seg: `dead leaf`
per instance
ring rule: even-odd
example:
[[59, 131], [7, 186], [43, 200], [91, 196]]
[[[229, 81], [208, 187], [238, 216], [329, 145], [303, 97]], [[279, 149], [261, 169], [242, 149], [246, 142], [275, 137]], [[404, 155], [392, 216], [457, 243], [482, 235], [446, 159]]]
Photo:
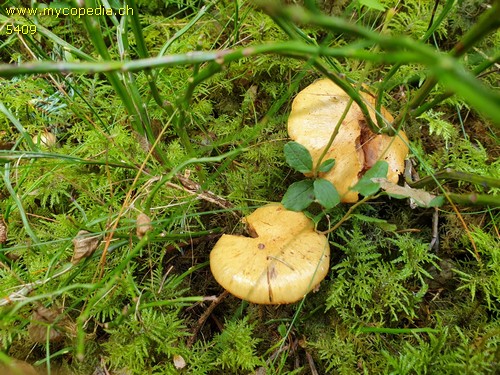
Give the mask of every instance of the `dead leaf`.
[[186, 364], [186, 362], [184, 358], [180, 355], [174, 355], [173, 358], [173, 362], [176, 369], [181, 369], [185, 368]]
[[2, 244], [6, 243], [8, 237], [7, 236], [7, 226], [3, 217], [0, 217], [0, 244]]
[[60, 325], [53, 324], [62, 313], [62, 309], [52, 308], [50, 309], [42, 306], [33, 311], [31, 318], [31, 321], [28, 327], [28, 331], [31, 341], [38, 343], [45, 343], [47, 340], [47, 333], [49, 336], [49, 341], [54, 342], [61, 341], [65, 336], [56, 328]]
[[146, 214], [142, 213], [140, 213], [137, 218], [136, 223], [136, 233], [140, 240], [141, 239], [142, 239], [146, 233], [152, 230], [153, 228], [151, 224], [151, 219]]
[[73, 240], [74, 248], [74, 253], [72, 259], [72, 263], [75, 264], [79, 262], [83, 258], [91, 256], [98, 246], [99, 242], [100, 235], [90, 235], [91, 233], [82, 229]]
[[432, 202], [437, 196], [429, 193], [423, 190], [418, 189], [414, 189], [408, 186], [400, 186], [383, 178], [372, 178], [371, 181], [379, 184], [381, 189], [382, 189], [390, 196], [399, 199], [405, 198], [409, 198], [413, 200], [418, 206], [423, 207], [431, 207], [435, 206], [436, 201]]

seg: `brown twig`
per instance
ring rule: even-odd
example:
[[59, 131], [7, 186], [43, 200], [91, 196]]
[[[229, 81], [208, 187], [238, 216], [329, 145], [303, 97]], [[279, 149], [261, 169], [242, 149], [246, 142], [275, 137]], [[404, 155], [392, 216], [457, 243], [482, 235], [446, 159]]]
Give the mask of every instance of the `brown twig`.
[[217, 234], [211, 234], [201, 237], [193, 238], [187, 241], [183, 241], [175, 244], [169, 245], [165, 248], [166, 253], [167, 252], [171, 251], [176, 250], [183, 247], [189, 246], [193, 246], [206, 241], [210, 241], [219, 237], [223, 234], [219, 233], [215, 233]]
[[[180, 185], [170, 182], [166, 182], [167, 186], [180, 190], [184, 191], [192, 195], [196, 195], [200, 199], [204, 200], [211, 203], [224, 209], [233, 209], [233, 204], [226, 199], [217, 195], [210, 191], [203, 190], [200, 184], [180, 174], [177, 174], [176, 177], [182, 185]], [[229, 211], [240, 220], [240, 216], [234, 211], [231, 210]]]
[[214, 299], [210, 305], [201, 316], [198, 320], [196, 325], [193, 330], [192, 335], [187, 341], [188, 349], [192, 346], [196, 340], [198, 334], [201, 329], [206, 321], [210, 316], [215, 308], [229, 295], [229, 292], [225, 290], [221, 295]]
[[319, 375], [318, 371], [316, 369], [314, 361], [310, 353], [306, 351], [306, 356], [311, 372], [312, 375]]
[[439, 209], [435, 206], [434, 211], [432, 223], [432, 239], [430, 245], [430, 249], [434, 249], [436, 252], [439, 251]]
[[53, 275], [42, 280], [38, 280], [30, 283], [26, 283], [22, 285], [17, 286], [17, 290], [13, 292], [6, 296], [1, 296], [0, 302], [0, 306], [5, 306], [18, 301], [22, 301], [26, 300], [28, 294], [35, 290], [39, 286], [43, 285], [50, 281], [59, 277], [71, 270], [73, 266], [72, 265], [64, 267], [57, 273]]

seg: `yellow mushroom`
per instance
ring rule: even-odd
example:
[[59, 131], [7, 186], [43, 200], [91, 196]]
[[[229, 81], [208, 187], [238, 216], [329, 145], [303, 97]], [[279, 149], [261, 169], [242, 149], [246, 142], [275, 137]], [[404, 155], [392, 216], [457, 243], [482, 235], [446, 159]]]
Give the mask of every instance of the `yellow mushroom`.
[[244, 219], [253, 238], [234, 235], [223, 235], [216, 244], [210, 255], [210, 265], [213, 276], [221, 286], [237, 297], [254, 303], [265, 304], [286, 304], [298, 301], [319, 284], [328, 273], [330, 251], [327, 237], [315, 231], [313, 222], [302, 213], [287, 210], [279, 203], [271, 203], [260, 208]]
[[[408, 152], [408, 140], [404, 132], [400, 131], [394, 138], [384, 134], [375, 134], [370, 130], [358, 105], [354, 101], [341, 125], [338, 133], [323, 160], [335, 158], [336, 164], [330, 171], [319, 175], [334, 184], [341, 197], [342, 202], [352, 203], [358, 201], [358, 193], [349, 189], [359, 181], [365, 172], [379, 160], [386, 160], [389, 165], [388, 180], [397, 183], [399, 174], [404, 171], [404, 161]], [[288, 132], [292, 140], [296, 141], [308, 149], [312, 156], [314, 164], [317, 163], [350, 99], [348, 95], [339, 87], [328, 79], [321, 79], [308, 86], [297, 95], [292, 104], [292, 109], [288, 121]], [[366, 102], [372, 120], [376, 121], [374, 108], [375, 98], [365, 93], [360, 93]], [[392, 122], [394, 118], [382, 107], [381, 114], [387, 121]]]

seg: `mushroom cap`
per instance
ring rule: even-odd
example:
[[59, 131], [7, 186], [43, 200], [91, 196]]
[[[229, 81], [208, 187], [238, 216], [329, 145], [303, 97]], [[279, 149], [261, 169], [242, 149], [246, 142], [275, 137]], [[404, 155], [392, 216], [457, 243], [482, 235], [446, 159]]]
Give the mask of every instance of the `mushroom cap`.
[[[358, 201], [358, 193], [348, 189], [358, 182], [363, 173], [375, 164], [376, 160], [386, 160], [389, 165], [388, 180], [397, 183], [398, 175], [404, 170], [404, 160], [408, 152], [406, 135], [401, 130], [395, 138], [384, 134], [377, 135], [369, 129], [359, 106], [354, 101], [341, 125], [338, 133], [323, 160], [332, 159], [336, 160], [335, 166], [328, 172], [320, 175], [334, 184], [341, 197], [342, 202], [352, 203]], [[292, 140], [296, 141], [308, 149], [316, 165], [349, 101], [350, 97], [338, 86], [328, 79], [321, 79], [308, 86], [297, 95], [292, 104], [292, 109], [288, 121], [288, 132]], [[367, 105], [371, 119], [376, 122], [375, 112], [373, 108], [375, 104], [375, 98], [369, 94], [361, 93]], [[382, 107], [381, 114], [387, 120], [392, 123], [393, 117]]]
[[249, 231], [255, 238], [232, 235], [223, 235], [216, 244], [210, 255], [210, 265], [212, 273], [217, 282], [235, 296], [254, 303], [265, 304], [286, 304], [298, 301], [319, 284], [328, 272], [330, 250], [327, 237], [315, 231], [313, 222], [302, 213], [287, 210], [279, 203], [272, 203], [259, 208], [244, 220], [249, 227]]

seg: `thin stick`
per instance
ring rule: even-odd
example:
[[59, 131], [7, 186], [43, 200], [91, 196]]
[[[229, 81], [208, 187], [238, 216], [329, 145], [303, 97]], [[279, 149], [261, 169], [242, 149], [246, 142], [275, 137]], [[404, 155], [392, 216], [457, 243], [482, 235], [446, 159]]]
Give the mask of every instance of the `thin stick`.
[[437, 207], [435, 207], [434, 210], [432, 224], [432, 239], [430, 245], [430, 249], [434, 249], [437, 252], [439, 249], [439, 226], [438, 228], [439, 220], [439, 211]]
[[415, 188], [421, 188], [425, 186], [435, 185], [440, 180], [453, 180], [464, 181], [483, 186], [489, 188], [500, 188], [500, 179], [497, 179], [466, 172], [458, 171], [448, 168], [443, 170], [435, 173], [433, 175], [422, 178], [412, 183], [409, 183], [410, 187]]
[[306, 351], [306, 357], [311, 371], [311, 375], [319, 375], [319, 374], [315, 366], [314, 360], [313, 359], [310, 353]]
[[230, 294], [226, 289], [220, 296], [213, 300], [211, 304], [201, 316], [198, 320], [196, 325], [193, 330], [192, 335], [187, 341], [188, 348], [192, 347], [192, 346], [196, 340], [198, 334], [201, 329], [206, 321], [212, 313], [215, 308]]
[[29, 293], [33, 291], [37, 287], [43, 285], [52, 280], [59, 277], [68, 272], [74, 267], [71, 265], [66, 268], [64, 268], [59, 272], [50, 277], [43, 280], [38, 280], [34, 282], [25, 284], [20, 288], [16, 291], [11, 293], [7, 296], [2, 298], [0, 301], [0, 307], [8, 305], [16, 301], [24, 300]]
[[350, 219], [351, 215], [356, 208], [367, 201], [371, 199], [377, 198], [380, 195], [371, 196], [371, 195], [365, 197], [350, 207], [346, 214], [342, 217], [342, 219], [338, 222], [331, 228], [325, 231], [318, 231], [318, 233], [323, 234], [325, 235], [333, 232], [337, 229], [346, 221]]

